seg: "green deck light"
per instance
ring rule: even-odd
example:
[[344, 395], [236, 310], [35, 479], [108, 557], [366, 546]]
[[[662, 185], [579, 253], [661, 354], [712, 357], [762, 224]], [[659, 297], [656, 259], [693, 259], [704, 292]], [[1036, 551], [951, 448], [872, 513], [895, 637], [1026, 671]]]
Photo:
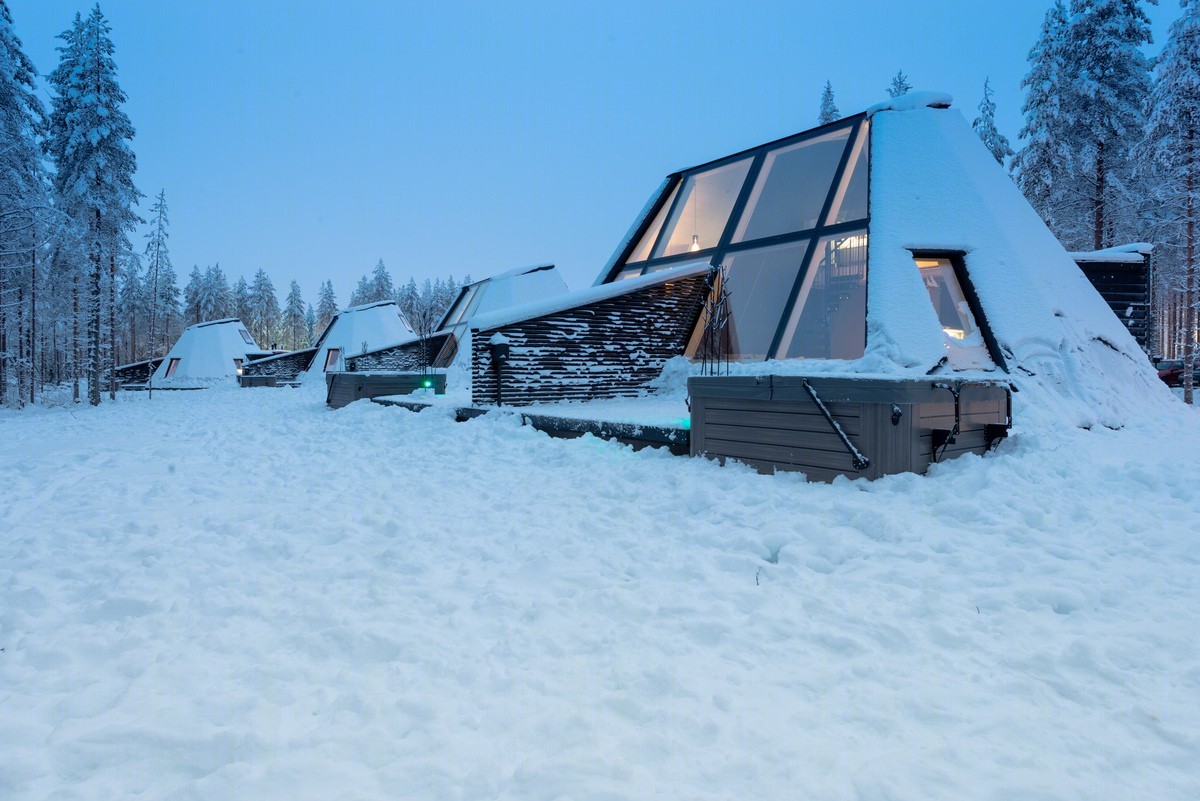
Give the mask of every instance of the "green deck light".
[[690, 430], [690, 417], [686, 417], [688, 418], [683, 418], [680, 422], [680, 427], [684, 430]]
[[432, 381], [430, 380], [425, 380], [423, 386], [426, 388], [431, 388], [432, 386]]

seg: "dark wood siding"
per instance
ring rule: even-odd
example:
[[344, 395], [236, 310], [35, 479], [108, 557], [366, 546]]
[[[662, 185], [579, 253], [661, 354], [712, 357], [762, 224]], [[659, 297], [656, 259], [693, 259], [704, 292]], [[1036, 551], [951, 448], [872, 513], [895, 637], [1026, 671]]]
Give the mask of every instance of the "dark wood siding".
[[[659, 375], [667, 359], [684, 354], [700, 315], [707, 290], [705, 274], [701, 273], [644, 287], [625, 294], [503, 326], [475, 331], [472, 336], [472, 402], [478, 404], [526, 405], [558, 401], [637, 396]], [[491, 359], [489, 342], [496, 333], [504, 334], [512, 346], [509, 359], [502, 369], [502, 399], [498, 390], [497, 374]]]
[[[163, 356], [152, 359], [116, 367], [115, 374], [117, 385], [146, 383], [161, 363]], [[105, 377], [103, 382], [107, 385], [108, 381]]]
[[[872, 478], [899, 472], [925, 472], [933, 461], [947, 459], [969, 452], [983, 454], [989, 443], [1008, 424], [1009, 400], [1005, 386], [945, 381], [876, 380], [815, 377], [808, 380], [848, 439], [871, 463], [864, 469], [856, 469], [850, 451], [796, 377], [763, 376], [757, 377], [693, 378], [688, 382], [691, 399], [691, 454], [746, 462], [761, 472], [802, 471], [811, 480], [829, 481], [838, 475]], [[958, 433], [935, 452], [934, 444], [948, 436], [955, 426], [955, 401], [952, 393], [937, 383], [958, 388]]]
[[247, 379], [269, 377], [279, 381], [294, 381], [300, 373], [307, 369], [317, 351], [317, 348], [307, 348], [280, 355], [245, 362], [242, 366], [241, 381], [242, 386], [274, 386], [274, 382], [252, 381]]
[[1117, 316], [1125, 325], [1143, 349], [1148, 350], [1150, 332], [1152, 328], [1149, 316], [1150, 272], [1148, 262], [1150, 256], [1146, 255], [1142, 262], [1107, 262], [1082, 260], [1078, 262], [1079, 267]]
[[427, 367], [441, 367], [448, 363], [443, 352], [450, 352], [449, 360], [453, 359], [454, 346], [446, 347], [453, 339], [451, 332], [439, 332], [428, 337], [426, 341], [417, 340], [356, 355], [345, 355], [347, 370], [356, 371], [387, 371], [408, 372], [421, 371]]
[[431, 389], [437, 394], [445, 394], [445, 374], [339, 372], [326, 373], [327, 389], [327, 404], [333, 408], [340, 408], [359, 399], [396, 395], [410, 394], [419, 389], [424, 389], [426, 381], [432, 384]]

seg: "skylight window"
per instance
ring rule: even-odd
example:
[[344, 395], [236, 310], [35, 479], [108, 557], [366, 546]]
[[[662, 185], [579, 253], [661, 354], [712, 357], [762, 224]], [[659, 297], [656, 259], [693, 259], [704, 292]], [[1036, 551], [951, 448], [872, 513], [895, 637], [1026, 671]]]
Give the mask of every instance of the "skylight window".
[[746, 158], [739, 161], [689, 176], [684, 183], [664, 235], [655, 252], [655, 257], [665, 257], [714, 248], [718, 244], [751, 164], [751, 158]]
[[733, 238], [735, 243], [816, 228], [851, 129], [843, 128], [821, 136], [768, 151]]

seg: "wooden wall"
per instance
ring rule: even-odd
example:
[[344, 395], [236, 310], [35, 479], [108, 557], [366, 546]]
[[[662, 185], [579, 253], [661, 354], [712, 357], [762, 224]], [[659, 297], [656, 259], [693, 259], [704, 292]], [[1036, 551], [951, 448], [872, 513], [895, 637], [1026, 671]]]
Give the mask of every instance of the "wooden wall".
[[[667, 359], [683, 354], [701, 313], [706, 293], [706, 275], [702, 273], [649, 286], [625, 294], [527, 320], [472, 332], [472, 402], [478, 405], [502, 404], [523, 406], [538, 403], [633, 396], [642, 393], [660, 373]], [[499, 332], [512, 344], [508, 362], [502, 367], [499, 384], [490, 353], [489, 340]]]
[[[296, 379], [299, 373], [307, 369], [317, 351], [317, 348], [307, 348], [276, 356], [245, 362], [242, 366], [242, 378], [247, 379], [253, 377], [271, 377], [281, 381], [291, 381]], [[243, 381], [239, 382], [244, 386], [264, 386], [263, 382]]]
[[1078, 265], [1084, 274], [1095, 287], [1116, 315], [1126, 326], [1142, 348], [1149, 352], [1151, 332], [1154, 327], [1149, 317], [1150, 303], [1150, 274], [1146, 256], [1142, 262], [1113, 262], [1079, 261]]
[[982, 454], [988, 449], [988, 437], [1001, 433], [986, 426], [1007, 426], [1009, 411], [1007, 387], [966, 384], [959, 391], [959, 431], [952, 442], [934, 450], [935, 438], [949, 433], [954, 427], [955, 403], [952, 393], [934, 384], [958, 385], [956, 381], [932, 379], [928, 381], [810, 378], [810, 383], [852, 444], [871, 462], [864, 470], [855, 468], [851, 453], [802, 386], [802, 377], [759, 376], [689, 379], [691, 402], [691, 454], [745, 462], [761, 472], [803, 471], [810, 480], [829, 481], [840, 475], [872, 479], [898, 472], [924, 473], [933, 461], [947, 460], [968, 452]]
[[327, 404], [333, 408], [340, 408], [359, 399], [396, 395], [410, 394], [425, 387], [425, 382], [430, 382], [435, 394], [445, 394], [445, 375], [436, 373], [423, 374], [419, 373], [380, 373], [346, 372], [326, 372], [327, 392]]
[[438, 358], [453, 335], [449, 332], [440, 332], [430, 335], [424, 343], [418, 340], [357, 355], [345, 355], [347, 369], [353, 371], [382, 371], [415, 372], [433, 366], [446, 366]]

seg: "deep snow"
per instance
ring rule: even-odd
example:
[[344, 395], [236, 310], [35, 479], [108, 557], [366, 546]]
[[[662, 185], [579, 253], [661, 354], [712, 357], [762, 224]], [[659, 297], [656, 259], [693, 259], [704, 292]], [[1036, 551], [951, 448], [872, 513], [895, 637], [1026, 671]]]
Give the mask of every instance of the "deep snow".
[[553, 440], [498, 414], [458, 425], [442, 407], [417, 414], [364, 402], [330, 412], [319, 389], [130, 393], [103, 407], [1, 413], [0, 511], [0, 794], [1, 798], [412, 799], [1192, 799], [1200, 796], [1200, 669], [1196, 617], [1200, 602], [1200, 416], [1180, 405], [1118, 431], [1064, 426], [1021, 430], [995, 454], [935, 465], [930, 475], [819, 485], [594, 440]]

